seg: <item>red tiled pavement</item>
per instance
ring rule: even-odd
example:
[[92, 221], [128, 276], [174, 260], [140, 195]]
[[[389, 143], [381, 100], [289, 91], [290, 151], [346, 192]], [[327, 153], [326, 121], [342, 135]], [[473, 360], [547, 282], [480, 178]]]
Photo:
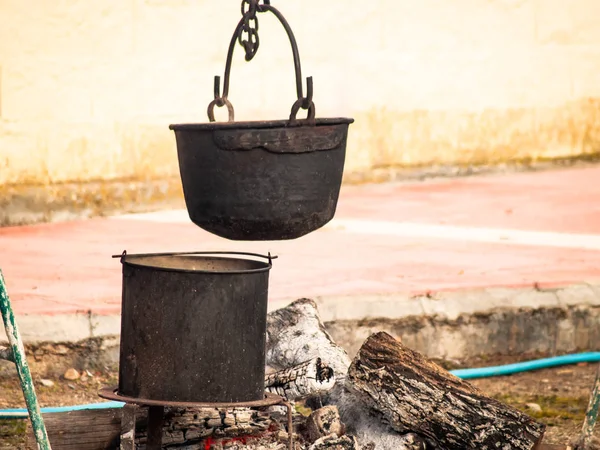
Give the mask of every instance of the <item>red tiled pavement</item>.
[[503, 228], [509, 228], [525, 230], [600, 234], [600, 168], [592, 168], [460, 178], [414, 184], [385, 184], [369, 186], [349, 186], [344, 189], [345, 198], [338, 208], [339, 215], [375, 219]]
[[[600, 281], [600, 248], [571, 248], [474, 242], [467, 239], [447, 239], [346, 232], [332, 228], [320, 230], [295, 241], [242, 243], [223, 240], [205, 232], [190, 223], [168, 223], [123, 219], [96, 219], [81, 221], [20, 227], [0, 228], [0, 262], [16, 314], [55, 314], [90, 310], [100, 314], [118, 312], [120, 300], [120, 263], [109, 256], [127, 249], [128, 253], [203, 250], [237, 250], [279, 254], [271, 273], [270, 298], [276, 300], [305, 296], [325, 296], [418, 292], [501, 286], [522, 286], [536, 283], [561, 285], [585, 281]], [[336, 219], [357, 219], [500, 228], [600, 235], [600, 168], [581, 169], [452, 179], [407, 184], [403, 183], [344, 187]]]

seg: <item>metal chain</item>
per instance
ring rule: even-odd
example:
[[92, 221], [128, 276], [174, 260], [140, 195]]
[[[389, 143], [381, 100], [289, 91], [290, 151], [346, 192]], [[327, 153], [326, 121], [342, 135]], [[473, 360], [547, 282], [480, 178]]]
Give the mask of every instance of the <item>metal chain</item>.
[[256, 15], [259, 5], [259, 0], [242, 0], [241, 11], [243, 18], [243, 24], [242, 29], [239, 35], [238, 41], [244, 48], [246, 61], [250, 61], [254, 57], [258, 50], [259, 44], [259, 39], [258, 32], [259, 26], [258, 19]]
[[237, 41], [244, 48], [246, 61], [250, 61], [256, 54], [259, 46], [258, 25], [257, 13], [272, 12], [283, 26], [289, 38], [293, 54], [296, 84], [297, 99], [292, 107], [289, 120], [295, 123], [297, 114], [301, 108], [307, 111], [307, 121], [314, 123], [315, 119], [315, 106], [313, 100], [313, 82], [312, 77], [306, 77], [306, 96], [304, 96], [302, 81], [302, 76], [299, 53], [295, 38], [288, 22], [276, 8], [270, 5], [270, 0], [242, 0], [241, 8], [242, 18], [239, 22], [231, 39], [226, 60], [223, 87], [223, 91], [221, 95], [221, 84], [219, 76], [215, 76], [214, 91], [214, 99], [209, 105], [207, 111], [210, 122], [215, 122], [214, 108], [227, 106], [230, 123], [234, 121], [234, 109], [228, 99], [230, 74], [234, 49]]

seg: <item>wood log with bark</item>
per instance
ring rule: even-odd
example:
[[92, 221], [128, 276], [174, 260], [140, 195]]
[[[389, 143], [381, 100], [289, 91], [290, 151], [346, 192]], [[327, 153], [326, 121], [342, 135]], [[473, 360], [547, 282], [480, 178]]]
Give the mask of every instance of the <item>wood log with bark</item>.
[[476, 449], [480, 450], [513, 449], [532, 450], [541, 442], [546, 427], [514, 408], [488, 397], [467, 382], [456, 377], [418, 353], [406, 347], [387, 333], [380, 332], [370, 336], [365, 342], [350, 367], [346, 381], [346, 389], [397, 432], [401, 433], [414, 432], [423, 437], [434, 447], [450, 450]]

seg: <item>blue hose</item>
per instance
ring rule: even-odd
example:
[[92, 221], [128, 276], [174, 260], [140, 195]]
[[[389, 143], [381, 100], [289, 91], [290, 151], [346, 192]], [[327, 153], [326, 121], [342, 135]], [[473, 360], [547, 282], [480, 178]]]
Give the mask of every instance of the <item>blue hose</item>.
[[540, 359], [529, 361], [505, 365], [477, 368], [461, 369], [450, 371], [456, 376], [463, 379], [485, 378], [489, 377], [510, 375], [523, 372], [579, 363], [586, 362], [600, 362], [600, 352], [590, 352], [588, 353], [583, 353], [566, 355]]
[[[85, 410], [94, 410], [116, 408], [120, 408], [125, 404], [121, 402], [103, 402], [99, 403], [58, 407], [53, 407], [41, 408], [42, 414], [47, 413], [60, 413]], [[28, 413], [27, 409], [8, 409], [4, 410], [0, 410], [0, 420], [5, 419], [23, 419], [28, 418]]]
[[[461, 379], [467, 379], [484, 378], [498, 376], [504, 376], [518, 373], [586, 362], [600, 362], [600, 352], [583, 353], [566, 355], [540, 359], [512, 364], [478, 368], [458, 369], [450, 372]], [[105, 409], [122, 407], [125, 404], [121, 402], [103, 402], [97, 403], [71, 406], [42, 408], [41, 413], [50, 413]], [[9, 409], [5, 410], [0, 410], [0, 420], [5, 419], [24, 419], [28, 417], [28, 413], [27, 409]]]

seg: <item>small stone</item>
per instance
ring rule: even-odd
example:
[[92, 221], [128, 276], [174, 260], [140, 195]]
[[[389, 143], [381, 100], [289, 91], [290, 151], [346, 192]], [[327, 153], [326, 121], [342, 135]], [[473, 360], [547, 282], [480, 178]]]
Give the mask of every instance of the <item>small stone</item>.
[[47, 379], [40, 379], [39, 382], [42, 386], [47, 387], [53, 387], [55, 383], [51, 380]]
[[542, 411], [542, 409], [540, 405], [536, 403], [527, 403], [525, 406], [530, 410], [534, 412], [538, 412], [538, 413]]
[[280, 441], [288, 441], [289, 439], [289, 435], [286, 431], [280, 430], [277, 434], [277, 439]]
[[65, 355], [69, 353], [69, 348], [64, 345], [59, 344], [54, 347], [54, 353], [60, 355]]
[[80, 381], [85, 382], [89, 380], [89, 378], [85, 373], [80, 377]]
[[74, 381], [80, 378], [80, 374], [79, 373], [76, 369], [72, 368], [69, 368], [64, 374], [63, 376], [65, 380]]
[[309, 439], [312, 443], [320, 438], [334, 434], [338, 436], [341, 436], [345, 434], [345, 427], [340, 418], [338, 408], [335, 406], [331, 405], [319, 409], [313, 412], [309, 417], [306, 425]]
[[74, 390], [76, 389], [76, 386], [72, 384], [69, 383], [67, 386], [71, 389]]
[[251, 421], [252, 417], [252, 411], [250, 410], [237, 410], [239, 411], [235, 411], [235, 416], [238, 423], [248, 423]]

